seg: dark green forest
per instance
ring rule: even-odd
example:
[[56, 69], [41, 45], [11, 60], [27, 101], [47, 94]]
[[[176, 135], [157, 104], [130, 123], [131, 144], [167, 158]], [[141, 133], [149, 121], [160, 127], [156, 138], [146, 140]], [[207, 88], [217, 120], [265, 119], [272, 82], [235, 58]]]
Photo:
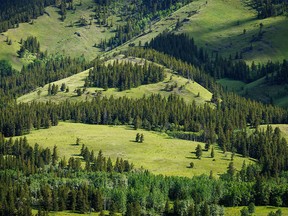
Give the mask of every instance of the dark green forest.
[[162, 68], [153, 64], [149, 64], [148, 65], [146, 61], [143, 66], [137, 64], [133, 65], [132, 63], [123, 63], [115, 62], [106, 66], [96, 61], [93, 67], [93, 70], [90, 70], [88, 78], [85, 81], [85, 87], [91, 87], [91, 86], [104, 88], [105, 91], [109, 88], [117, 88], [121, 91], [142, 85], [147, 84], [156, 83], [164, 80], [164, 68]]

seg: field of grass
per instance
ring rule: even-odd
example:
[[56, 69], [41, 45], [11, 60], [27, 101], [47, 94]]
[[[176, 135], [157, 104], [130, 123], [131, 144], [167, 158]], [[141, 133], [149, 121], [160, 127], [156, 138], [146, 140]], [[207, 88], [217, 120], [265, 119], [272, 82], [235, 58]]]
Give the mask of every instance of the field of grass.
[[[136, 168], [144, 168], [156, 174], [184, 176], [190, 177], [194, 175], [199, 175], [204, 173], [208, 175], [212, 169], [215, 177], [219, 174], [226, 172], [231, 156], [229, 152], [224, 155], [222, 151], [215, 145], [215, 161], [210, 156], [210, 151], [203, 151], [203, 155], [201, 160], [197, 159], [194, 152], [197, 145], [200, 144], [204, 150], [204, 143], [200, 143], [196, 142], [170, 138], [167, 134], [163, 133], [141, 130], [135, 130], [128, 126], [114, 126], [92, 125], [82, 124], [76, 123], [60, 122], [58, 126], [49, 129], [35, 130], [26, 136], [31, 146], [37, 143], [44, 148], [48, 147], [52, 149], [55, 144], [57, 146], [60, 156], [68, 158], [72, 156], [78, 156], [82, 146], [75, 145], [76, 139], [80, 138], [80, 143], [86, 145], [90, 150], [94, 150], [95, 156], [101, 148], [105, 156], [110, 156], [114, 161], [118, 157], [128, 160], [134, 164]], [[239, 170], [242, 165], [245, 159], [247, 164], [254, 162], [239, 155], [234, 156], [234, 166]], [[137, 133], [143, 133], [144, 137], [144, 144], [134, 142]], [[189, 168], [190, 162], [194, 162], [194, 169]]]
[[[177, 31], [181, 33], [186, 33], [195, 39], [195, 43], [211, 51], [220, 53], [225, 56], [229, 56], [231, 53], [234, 58], [236, 52], [240, 52], [242, 50], [244, 52], [243, 56], [246, 61], [250, 62], [254, 61], [259, 62], [265, 62], [269, 60], [283, 60], [284, 58], [288, 58], [288, 49], [287, 36], [288, 32], [287, 17], [275, 17], [259, 20], [256, 17], [255, 11], [245, 4], [245, 1], [237, 0], [216, 0], [210, 1], [202, 0], [198, 0], [189, 5], [191, 11], [195, 10], [196, 14], [185, 20], [182, 27]], [[253, 49], [251, 52], [249, 49], [253, 35], [257, 36], [260, 30], [260, 23], [263, 23], [263, 38], [252, 43]], [[244, 34], [244, 28], [247, 32]]]
[[[68, 99], [74, 101], [84, 100], [91, 99], [95, 96], [91, 94], [100, 89], [103, 96], [123, 97], [124, 96], [131, 98], [140, 98], [144, 96], [142, 95], [160, 94], [167, 97], [171, 94], [177, 94], [182, 97], [183, 97], [186, 102], [191, 103], [194, 99], [197, 104], [202, 104], [206, 102], [211, 100], [212, 94], [206, 89], [197, 83], [188, 80], [180, 76], [173, 74], [168, 70], [166, 70], [166, 77], [164, 81], [159, 83], [144, 85], [132, 89], [119, 92], [116, 88], [112, 88], [102, 92], [103, 89], [97, 88], [87, 88], [86, 93], [78, 97], [74, 91], [75, 89], [79, 88], [83, 88], [85, 78], [88, 76], [89, 70], [80, 73], [64, 79], [54, 82], [54, 83], [60, 87], [62, 83], [66, 83], [67, 86], [69, 86], [69, 93], [60, 92], [54, 96], [47, 96], [49, 83], [42, 88], [40, 87], [36, 90], [19, 98], [18, 98], [17, 102], [21, 102], [40, 101], [45, 102], [51, 100], [58, 102]], [[129, 61], [135, 63], [140, 63], [142, 59], [132, 58], [124, 58], [122, 56], [117, 59], [123, 61]], [[172, 85], [177, 82], [177, 88], [169, 92], [163, 90], [167, 84]]]
[[[277, 207], [269, 206], [256, 206], [255, 209], [255, 213], [251, 215], [254, 216], [267, 216], [272, 210], [274, 213], [279, 209], [281, 209], [282, 213], [282, 215], [288, 215], [288, 208]], [[227, 207], [229, 208], [225, 208], [225, 216], [241, 216], [241, 214], [240, 212], [243, 207]]]
[[[20, 24], [19, 28], [11, 29], [0, 35], [0, 59], [8, 59], [16, 69], [20, 70], [23, 64], [28, 62], [24, 59], [18, 59], [16, 53], [20, 46], [19, 42], [21, 38], [25, 39], [29, 36], [36, 36], [40, 43], [42, 52], [46, 50], [51, 54], [55, 54], [58, 53], [75, 57], [84, 55], [86, 59], [91, 60], [99, 54], [99, 49], [92, 46], [96, 43], [98, 44], [104, 38], [108, 39], [115, 34], [111, 32], [105, 27], [101, 27], [93, 23], [89, 26], [80, 27], [77, 23], [80, 17], [85, 17], [88, 21], [93, 13], [93, 1], [89, 0], [82, 0], [82, 6], [79, 5], [80, 0], [75, 0], [73, 4], [77, 7], [75, 13], [71, 11], [67, 10], [67, 17], [63, 23], [60, 19], [59, 9], [55, 7], [47, 7], [45, 10], [47, 13], [33, 21], [33, 24], [26, 23]], [[5, 41], [7, 37], [12, 40], [12, 45], [8, 45]], [[119, 20], [115, 16], [113, 20], [115, 23]], [[75, 32], [81, 33], [79, 37], [75, 33]], [[72, 22], [73, 27], [70, 26]]]

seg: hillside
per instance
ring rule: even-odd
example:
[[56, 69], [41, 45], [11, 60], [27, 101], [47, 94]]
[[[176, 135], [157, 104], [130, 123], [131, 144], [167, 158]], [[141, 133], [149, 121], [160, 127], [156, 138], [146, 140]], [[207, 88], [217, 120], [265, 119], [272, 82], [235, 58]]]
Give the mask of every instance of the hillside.
[[[189, 10], [192, 16], [187, 19], [181, 16], [178, 18], [182, 21], [181, 25], [176, 32], [189, 34], [196, 42], [196, 44], [212, 52], [220, 54], [227, 57], [230, 55], [235, 56], [236, 52], [240, 53], [241, 51], [245, 61], [251, 63], [252, 61], [265, 63], [270, 60], [275, 61], [281, 61], [288, 57], [288, 45], [286, 36], [288, 32], [287, 18], [284, 16], [272, 17], [264, 19], [257, 19], [256, 11], [249, 6], [249, 1], [231, 0], [223, 0], [207, 1], [201, 0], [188, 5], [191, 7], [185, 12], [189, 14]], [[256, 38], [260, 31], [263, 33], [261, 37]], [[252, 44], [253, 49], [250, 48]]]
[[[109, 88], [106, 92], [102, 88], [86, 87], [85, 93], [78, 97], [76, 91], [79, 88], [84, 89], [84, 82], [89, 73], [89, 69], [85, 71], [64, 79], [52, 83], [60, 87], [63, 82], [69, 87], [69, 92], [63, 92], [59, 91], [56, 96], [48, 96], [48, 90], [49, 84], [38, 88], [34, 91], [28, 94], [24, 95], [17, 99], [17, 102], [26, 102], [37, 101], [46, 102], [51, 100], [60, 102], [68, 99], [74, 101], [83, 101], [91, 99], [95, 97], [97, 92], [101, 91], [101, 96], [114, 97], [121, 97], [125, 96], [129, 98], [140, 98], [144, 95], [159, 94], [166, 97], [171, 94], [175, 94], [180, 96], [188, 103], [192, 103], [193, 99], [197, 104], [201, 104], [211, 101], [212, 94], [206, 89], [194, 81], [189, 80], [178, 75], [171, 72], [173, 71], [166, 69], [165, 76], [166, 78], [161, 82], [153, 84], [142, 85], [136, 88], [132, 88], [128, 90], [120, 91], [114, 88]], [[118, 56], [114, 60], [130, 62], [138, 64], [146, 60], [133, 57]], [[166, 91], [165, 88], [168, 85], [176, 85], [177, 87], [172, 90]], [[113, 60], [109, 60], [106, 64], [113, 62]]]
[[[68, 55], [72, 57], [77, 57], [84, 55], [86, 59], [91, 60], [95, 58], [99, 52], [99, 48], [94, 47], [95, 44], [99, 44], [101, 40], [106, 39], [114, 35], [107, 27], [98, 25], [93, 22], [93, 25], [83, 26], [79, 25], [79, 19], [83, 17], [88, 20], [94, 15], [93, 8], [95, 5], [91, 0], [82, 0], [79, 6], [80, 1], [76, 0], [74, 3], [76, 9], [72, 11], [68, 9], [65, 21], [61, 21], [58, 7], [51, 6], [46, 8], [44, 15], [37, 18], [29, 23], [21, 23], [18, 28], [8, 30], [8, 31], [0, 35], [0, 44], [1, 48], [0, 53], [0, 58], [10, 61], [16, 69], [20, 70], [23, 64], [27, 64], [30, 58], [22, 59], [17, 58], [17, 51], [21, 48], [19, 43], [21, 39], [25, 39], [29, 36], [37, 37], [41, 45], [41, 49], [43, 52], [47, 50], [51, 54], [61, 54]], [[12, 45], [8, 45], [6, 41], [7, 37], [12, 40]], [[111, 17], [115, 23], [119, 21], [117, 17]]]

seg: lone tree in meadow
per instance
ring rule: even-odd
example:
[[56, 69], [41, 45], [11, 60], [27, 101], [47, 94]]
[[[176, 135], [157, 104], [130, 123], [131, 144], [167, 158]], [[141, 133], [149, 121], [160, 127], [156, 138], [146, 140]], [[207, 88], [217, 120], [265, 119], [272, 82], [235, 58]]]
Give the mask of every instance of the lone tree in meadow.
[[80, 145], [80, 138], [78, 136], [76, 139], [76, 145]]
[[215, 155], [214, 148], [212, 145], [211, 154], [211, 158], [214, 158]]
[[135, 142], [139, 142], [140, 138], [140, 134], [138, 132], [136, 135]]
[[196, 157], [199, 159], [201, 159], [202, 153], [202, 148], [200, 144], [198, 144], [195, 150], [196, 150]]
[[142, 133], [140, 136], [140, 143], [143, 143], [144, 141], [144, 135]]

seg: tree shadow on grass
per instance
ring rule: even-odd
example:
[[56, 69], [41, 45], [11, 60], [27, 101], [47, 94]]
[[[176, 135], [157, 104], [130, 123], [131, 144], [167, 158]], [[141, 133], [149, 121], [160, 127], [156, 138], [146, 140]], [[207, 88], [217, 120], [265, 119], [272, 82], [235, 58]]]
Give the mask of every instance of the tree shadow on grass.
[[197, 157], [187, 156], [184, 158], [191, 159], [199, 159]]

